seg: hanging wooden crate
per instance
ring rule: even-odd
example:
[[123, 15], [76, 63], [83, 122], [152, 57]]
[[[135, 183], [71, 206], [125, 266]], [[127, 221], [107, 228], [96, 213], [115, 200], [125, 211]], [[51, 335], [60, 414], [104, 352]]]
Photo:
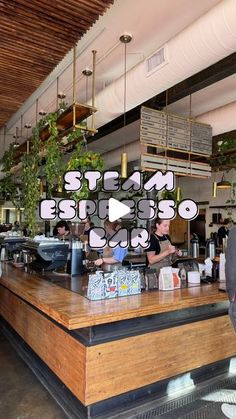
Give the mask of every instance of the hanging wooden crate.
[[212, 152], [212, 130], [210, 125], [200, 123], [192, 119], [173, 114], [143, 107], [141, 109], [140, 135], [141, 151], [141, 165], [142, 169], [147, 171], [162, 170], [170, 170], [179, 175], [186, 176], [207, 178], [211, 176], [211, 168], [209, 164], [209, 158]]
[[141, 155], [141, 169], [144, 171], [154, 171], [158, 170], [167, 171], [172, 171], [178, 175], [185, 176], [194, 177], [209, 178], [211, 175], [211, 169], [210, 165], [206, 163], [202, 163], [194, 161], [185, 160], [162, 156], [154, 155], [146, 153]]

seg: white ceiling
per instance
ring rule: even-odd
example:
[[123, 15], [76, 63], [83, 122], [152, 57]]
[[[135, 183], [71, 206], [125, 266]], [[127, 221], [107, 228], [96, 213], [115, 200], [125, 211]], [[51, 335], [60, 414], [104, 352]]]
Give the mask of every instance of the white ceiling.
[[[219, 3], [227, 6], [232, 0], [199, 0], [195, 2], [183, 0], [115, 0], [114, 4], [83, 38], [78, 44], [77, 51], [77, 99], [82, 102], [86, 99], [86, 84], [85, 77], [81, 75], [83, 69], [92, 66], [92, 49], [97, 50], [96, 84], [97, 92], [100, 92], [124, 74], [124, 47], [119, 40], [120, 34], [129, 33], [133, 36], [132, 42], [127, 45], [127, 69], [134, 71], [143, 60], [182, 31], [190, 26]], [[23, 124], [28, 123], [35, 124], [36, 116], [36, 109], [35, 100], [38, 99], [38, 110], [44, 109], [48, 112], [55, 110], [57, 97], [56, 79], [58, 78], [59, 90], [66, 93], [66, 99], [67, 103], [72, 103], [72, 71], [71, 60], [72, 54], [70, 53], [35, 93], [12, 118], [8, 124], [8, 130], [7, 143], [12, 141], [11, 135], [15, 134], [15, 128], [21, 124], [21, 115]], [[232, 102], [236, 101], [236, 76], [234, 75], [192, 95], [192, 107], [191, 112], [194, 117]], [[183, 115], [189, 115], [189, 97], [168, 106], [169, 111], [179, 113]], [[99, 140], [98, 148], [104, 151], [114, 147], [114, 142], [108, 138]], [[111, 120], [121, 113], [123, 109], [117, 109], [117, 113], [112, 113], [110, 109], [106, 109]], [[219, 61], [219, 56], [212, 51], [209, 45], [209, 55], [213, 54], [213, 62]], [[153, 86], [154, 95], [159, 93], [161, 86]], [[198, 71], [197, 65], [193, 66], [191, 75]], [[91, 81], [88, 81], [87, 97], [89, 96]], [[227, 46], [225, 56], [233, 52]], [[137, 85], [136, 90], [141, 90], [142, 86]], [[134, 134], [132, 138], [136, 137], [137, 123]], [[115, 145], [120, 137], [117, 133]], [[26, 137], [26, 131], [23, 129], [23, 137]], [[101, 116], [101, 121], [105, 120], [105, 115]], [[206, 64], [208, 57], [204, 57]], [[179, 50], [181, 54], [181, 44]]]

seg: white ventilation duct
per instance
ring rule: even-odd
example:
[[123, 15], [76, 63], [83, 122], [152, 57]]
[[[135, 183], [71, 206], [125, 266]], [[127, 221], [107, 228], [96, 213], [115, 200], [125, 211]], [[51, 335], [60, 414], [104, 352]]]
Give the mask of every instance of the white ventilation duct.
[[[144, 61], [135, 67], [127, 73], [127, 100], [126, 111], [132, 108], [185, 79], [215, 63], [236, 51], [236, 0], [223, 0], [217, 5], [172, 39], [166, 44], [168, 56], [168, 63], [158, 69], [149, 76], [146, 76], [146, 62]], [[124, 100], [123, 95], [123, 76], [102, 91], [96, 96], [96, 106], [99, 110], [96, 114], [96, 125], [99, 127], [119, 116], [123, 113]]]
[[226, 132], [231, 131], [236, 129], [236, 117], [235, 119], [236, 111], [236, 102], [234, 102], [224, 106], [208, 112], [204, 114], [200, 115], [196, 118], [199, 122], [210, 124], [212, 127], [213, 132], [212, 130], [213, 135], [217, 135]]

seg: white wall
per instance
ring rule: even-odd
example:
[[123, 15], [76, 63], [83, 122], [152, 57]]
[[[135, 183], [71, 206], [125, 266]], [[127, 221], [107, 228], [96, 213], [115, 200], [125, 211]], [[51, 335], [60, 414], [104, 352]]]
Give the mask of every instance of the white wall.
[[[209, 205], [200, 204], [198, 209], [206, 208], [206, 238], [210, 237], [210, 233], [218, 230], [219, 226], [215, 224], [211, 227], [208, 226], [212, 221], [212, 213], [221, 213], [224, 218], [228, 218], [229, 214], [227, 208], [208, 208], [214, 206], [225, 206], [228, 199], [230, 199], [231, 193], [230, 189], [217, 191], [217, 197], [215, 198], [212, 197], [212, 187], [213, 181], [220, 181], [222, 177], [222, 172], [216, 172], [218, 173], [213, 173], [211, 179], [188, 178], [190, 177], [179, 178], [178, 183], [182, 190], [183, 195], [183, 199], [192, 199], [196, 202], [200, 202], [209, 201]], [[229, 173], [225, 173], [225, 179], [230, 181], [231, 183], [236, 182], [236, 171], [232, 169]], [[236, 223], [236, 208], [232, 208], [232, 218]]]

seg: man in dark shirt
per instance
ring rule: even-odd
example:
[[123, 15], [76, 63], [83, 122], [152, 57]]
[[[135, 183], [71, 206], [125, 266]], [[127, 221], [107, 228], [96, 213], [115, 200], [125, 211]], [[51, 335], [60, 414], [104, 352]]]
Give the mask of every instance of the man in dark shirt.
[[224, 219], [226, 220], [222, 220], [222, 224], [223, 224], [218, 230], [217, 236], [218, 240], [218, 244], [220, 248], [223, 244], [223, 238], [226, 238], [228, 235], [228, 228], [227, 228], [229, 223], [229, 219]]

